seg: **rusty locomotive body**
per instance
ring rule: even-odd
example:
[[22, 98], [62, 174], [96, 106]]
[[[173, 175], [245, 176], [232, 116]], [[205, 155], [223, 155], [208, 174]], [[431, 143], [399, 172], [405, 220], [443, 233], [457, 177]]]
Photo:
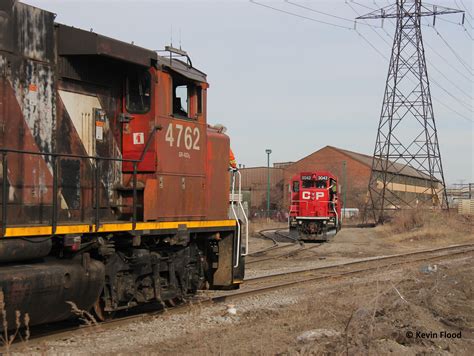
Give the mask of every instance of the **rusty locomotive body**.
[[303, 240], [327, 240], [328, 237], [336, 234], [341, 229], [341, 202], [337, 177], [326, 171], [317, 171], [315, 172], [303, 172], [293, 177], [290, 187], [290, 199], [289, 228], [290, 234]]
[[179, 61], [173, 49], [167, 56], [159, 56], [155, 52], [87, 31], [55, 23], [52, 13], [11, 0], [0, 0], [0, 108], [1, 200], [0, 281], [10, 321], [16, 310], [29, 313], [32, 325], [70, 317], [69, 300], [82, 309], [94, 309], [99, 317], [144, 303], [168, 301], [191, 294], [200, 288], [234, 288], [243, 280], [244, 258], [241, 250], [239, 221], [228, 217], [229, 179], [229, 137], [207, 124], [207, 75], [192, 67], [189, 57]]

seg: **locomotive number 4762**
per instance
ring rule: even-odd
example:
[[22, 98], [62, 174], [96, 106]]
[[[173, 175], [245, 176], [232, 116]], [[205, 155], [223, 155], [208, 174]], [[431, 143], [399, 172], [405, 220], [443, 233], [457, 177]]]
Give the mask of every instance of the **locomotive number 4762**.
[[[172, 148], [176, 140], [176, 147], [179, 148], [184, 142], [184, 147], [188, 150], [200, 150], [199, 142], [200, 138], [200, 131], [198, 127], [184, 126], [180, 124], [176, 124], [170, 123], [168, 126], [165, 137], [165, 141], [170, 143], [169, 144]], [[177, 135], [175, 140], [175, 131]]]

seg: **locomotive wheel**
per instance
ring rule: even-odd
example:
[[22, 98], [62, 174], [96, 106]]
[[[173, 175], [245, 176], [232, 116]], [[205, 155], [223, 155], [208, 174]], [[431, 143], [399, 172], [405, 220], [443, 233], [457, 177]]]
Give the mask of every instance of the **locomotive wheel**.
[[165, 300], [164, 303], [167, 308], [171, 308], [175, 307], [183, 302], [183, 299], [180, 297], [173, 297], [175, 298]]
[[115, 312], [108, 312], [104, 310], [105, 306], [103, 301], [101, 297], [99, 297], [99, 298], [95, 304], [94, 304], [92, 312], [93, 312], [94, 317], [96, 317], [98, 322], [102, 322], [108, 320], [113, 319]]

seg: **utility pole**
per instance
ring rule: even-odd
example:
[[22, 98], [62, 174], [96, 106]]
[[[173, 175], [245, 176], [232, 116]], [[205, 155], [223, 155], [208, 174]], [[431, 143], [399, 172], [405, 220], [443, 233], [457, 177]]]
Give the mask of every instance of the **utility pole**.
[[270, 155], [272, 152], [272, 150], [270, 149], [266, 149], [265, 151], [267, 155], [267, 220], [271, 219], [270, 218]]
[[[463, 11], [436, 5], [422, 4], [422, 0], [396, 0], [395, 4], [379, 9], [356, 19], [380, 19], [393, 18], [397, 20], [383, 103], [373, 157], [371, 175], [368, 188], [370, 198], [364, 214], [366, 219], [371, 215], [376, 222], [383, 223], [385, 215], [390, 211], [426, 206], [440, 206], [448, 209], [446, 188], [434, 116], [422, 37], [421, 28], [421, 18], [427, 16], [437, 16], [447, 14], [459, 13]], [[413, 191], [407, 193], [400, 188], [403, 184], [402, 180], [409, 172], [411, 176], [418, 175], [420, 179], [430, 181], [426, 188], [422, 189], [413, 182], [411, 186]]]

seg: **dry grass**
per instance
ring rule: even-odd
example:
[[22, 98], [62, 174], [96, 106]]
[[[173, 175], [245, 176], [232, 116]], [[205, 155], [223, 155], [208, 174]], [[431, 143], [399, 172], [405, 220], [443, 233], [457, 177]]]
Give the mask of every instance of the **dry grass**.
[[[0, 338], [1, 346], [5, 348], [7, 354], [8, 354], [11, 346], [17, 337], [20, 337], [21, 340], [25, 342], [29, 340], [30, 336], [29, 324], [30, 322], [29, 314], [25, 313], [22, 318], [21, 312], [17, 310], [15, 312], [15, 329], [13, 329], [13, 333], [9, 334], [10, 330], [8, 324], [5, 300], [3, 290], [0, 289], [0, 310], [3, 332]], [[22, 327], [22, 323], [25, 330], [24, 336], [21, 335], [20, 331]]]
[[390, 222], [378, 228], [382, 235], [394, 237], [399, 241], [410, 241], [429, 240], [444, 241], [450, 243], [458, 243], [474, 241], [474, 221], [471, 217], [460, 215], [455, 212], [418, 210], [409, 210], [396, 213]]
[[98, 323], [92, 314], [87, 311], [80, 309], [75, 303], [71, 301], [69, 301], [65, 302], [71, 306], [71, 312], [78, 317], [80, 321], [81, 321], [88, 326], [97, 325], [98, 325]]
[[429, 215], [431, 213], [426, 211], [418, 210], [405, 210], [397, 213], [390, 222], [389, 225], [392, 232], [397, 233], [401, 233], [410, 231], [414, 229], [420, 228], [424, 226], [426, 222], [433, 220], [433, 217]]

